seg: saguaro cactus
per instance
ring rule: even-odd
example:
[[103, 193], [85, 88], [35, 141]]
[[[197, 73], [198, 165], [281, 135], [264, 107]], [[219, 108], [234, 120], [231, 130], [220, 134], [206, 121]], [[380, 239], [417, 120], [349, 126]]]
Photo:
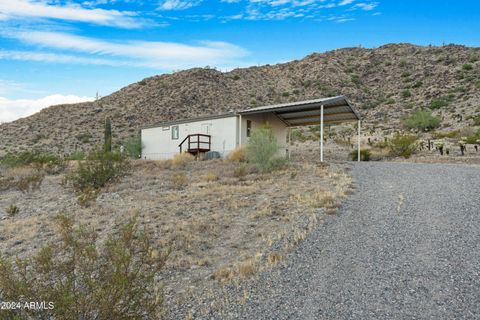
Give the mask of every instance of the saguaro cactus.
[[105, 120], [104, 135], [104, 151], [107, 152], [111, 152], [112, 150], [112, 135], [111, 122], [109, 118], [106, 118]]

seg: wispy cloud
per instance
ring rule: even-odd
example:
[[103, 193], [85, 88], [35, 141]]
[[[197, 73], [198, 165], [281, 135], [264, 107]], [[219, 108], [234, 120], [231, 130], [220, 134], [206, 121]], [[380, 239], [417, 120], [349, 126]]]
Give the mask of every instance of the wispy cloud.
[[374, 9], [378, 6], [379, 3], [377, 2], [370, 2], [368, 3], [359, 3], [353, 6], [355, 7], [352, 8], [356, 8], [361, 9], [366, 11], [370, 11]]
[[343, 0], [337, 5], [339, 6], [343, 6], [348, 5], [354, 2], [356, 0]]
[[[199, 41], [196, 45], [168, 42], [128, 41], [116, 42], [58, 32], [26, 31], [10, 32], [3, 35], [18, 39], [27, 44], [45, 48], [64, 51], [60, 53], [34, 53], [22, 52], [0, 51], [0, 58], [20, 59], [51, 62], [64, 62], [115, 65], [126, 65], [150, 67], [168, 70], [207, 65], [220, 66], [237, 63], [248, 54], [246, 50], [231, 43], [216, 41]], [[76, 53], [78, 55], [65, 54], [65, 51]]]
[[201, 0], [166, 0], [162, 1], [158, 8], [160, 10], [166, 10], [164, 11], [171, 10], [184, 10], [192, 7], [197, 6], [203, 1]]
[[[66, 54], [62, 54], [46, 52], [18, 51], [12, 50], [0, 50], [0, 59], [6, 60], [29, 61], [52, 63], [78, 64], [89, 65], [123, 66], [131, 66], [135, 63], [130, 62], [112, 59], [106, 59], [91, 57], [85, 57]], [[134, 66], [141, 66], [139, 63]]]
[[0, 123], [13, 121], [17, 119], [31, 115], [43, 109], [52, 105], [76, 103], [95, 100], [90, 97], [81, 97], [73, 95], [64, 95], [56, 94], [54, 95], [50, 95], [40, 99], [28, 99], [10, 100], [0, 96]]
[[44, 1], [24, 0], [0, 0], [0, 20], [5, 20], [25, 18], [35, 18], [52, 19], [90, 23], [93, 24], [111, 26], [125, 28], [136, 28], [142, 26], [144, 22], [137, 18], [135, 13], [115, 10], [108, 10], [97, 8], [85, 8], [77, 4], [59, 5], [50, 4]]
[[[334, 20], [324, 18], [329, 16], [328, 12], [334, 11], [337, 15], [358, 9], [367, 10], [373, 10], [378, 4], [378, 2], [370, 2], [366, 0], [361, 3], [355, 4], [356, 0], [248, 0], [243, 12], [226, 16], [221, 18], [226, 21], [243, 19], [248, 20], [273, 20], [298, 19], [313, 19], [319, 21], [324, 21], [343, 22], [352, 21], [356, 19], [355, 17], [348, 17]], [[237, 2], [237, 0], [220, 0], [223, 2]]]

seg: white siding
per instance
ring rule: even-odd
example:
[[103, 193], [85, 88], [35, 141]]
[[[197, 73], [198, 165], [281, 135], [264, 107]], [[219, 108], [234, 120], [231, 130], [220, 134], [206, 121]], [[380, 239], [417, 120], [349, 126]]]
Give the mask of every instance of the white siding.
[[142, 129], [141, 134], [142, 144], [143, 142], [142, 158], [152, 160], [169, 159], [179, 152], [178, 146], [187, 135], [192, 134], [202, 133], [211, 135], [211, 150], [219, 152], [224, 156], [236, 147], [237, 139], [237, 116], [229, 116], [229, 117], [205, 120], [194, 121], [187, 123], [182, 123], [178, 124], [179, 132], [179, 139], [172, 140], [172, 125], [164, 128], [160, 127]]
[[277, 141], [280, 146], [280, 154], [285, 155], [287, 147], [287, 138], [288, 128], [284, 122], [278, 118], [275, 114], [271, 113], [264, 113], [260, 114], [248, 115], [242, 116], [242, 145], [248, 144], [247, 129], [247, 120], [252, 120], [252, 130], [261, 126], [268, 122], [272, 129], [274, 135]]

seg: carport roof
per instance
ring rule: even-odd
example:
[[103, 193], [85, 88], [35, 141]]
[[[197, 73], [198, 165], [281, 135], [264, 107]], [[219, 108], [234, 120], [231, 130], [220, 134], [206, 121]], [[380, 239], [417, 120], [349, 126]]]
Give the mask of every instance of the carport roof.
[[237, 112], [237, 114], [244, 115], [249, 115], [267, 113], [274, 113], [289, 126], [298, 126], [319, 124], [320, 120], [320, 109], [323, 104], [324, 110], [324, 123], [338, 123], [343, 122], [356, 121], [361, 119], [360, 113], [356, 110], [345, 96], [337, 96], [326, 98], [281, 104], [258, 107], [242, 110]]
[[195, 118], [176, 120], [158, 123], [148, 126], [144, 126], [140, 129], [146, 129], [192, 122], [197, 121], [221, 118], [229, 117], [239, 115], [247, 115], [267, 113], [273, 113], [283, 121], [288, 126], [293, 126], [316, 125], [320, 123], [320, 106], [324, 106], [324, 124], [347, 122], [360, 120], [361, 116], [345, 96], [332, 97], [303, 101], [288, 103], [264, 106], [225, 113], [216, 115], [204, 116]]

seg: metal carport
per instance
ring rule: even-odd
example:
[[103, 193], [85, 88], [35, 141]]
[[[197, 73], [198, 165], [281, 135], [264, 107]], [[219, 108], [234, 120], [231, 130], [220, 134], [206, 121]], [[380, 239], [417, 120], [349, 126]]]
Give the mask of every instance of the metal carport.
[[361, 117], [359, 113], [345, 96], [336, 96], [327, 98], [265, 106], [238, 111], [239, 116], [266, 113], [273, 113], [289, 127], [313, 125], [320, 125], [320, 161], [324, 161], [323, 157], [324, 149], [323, 145], [324, 141], [324, 124], [349, 122], [358, 121], [358, 161], [361, 161], [360, 153], [361, 145], [360, 141], [361, 125]]

